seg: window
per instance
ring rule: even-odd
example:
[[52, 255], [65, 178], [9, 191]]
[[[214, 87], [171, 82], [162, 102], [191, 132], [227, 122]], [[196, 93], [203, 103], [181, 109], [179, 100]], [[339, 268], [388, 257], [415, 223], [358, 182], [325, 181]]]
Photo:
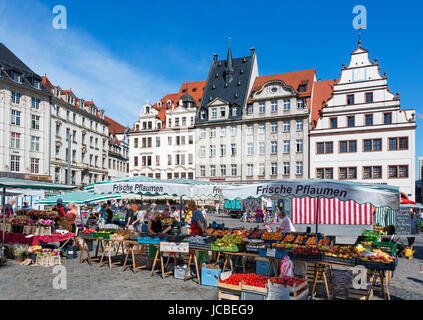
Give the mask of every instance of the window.
[[389, 145], [389, 150], [408, 150], [408, 137], [402, 137], [400, 138], [390, 138], [388, 139]]
[[304, 109], [304, 99], [298, 99], [297, 102], [297, 108], [300, 110]]
[[192, 145], [194, 141], [193, 136], [191, 135], [188, 136], [188, 141], [190, 145]]
[[200, 118], [203, 120], [206, 119], [206, 111], [205, 110], [201, 110], [200, 114]]
[[134, 148], [138, 148], [138, 138], [134, 138]]
[[216, 167], [215, 165], [211, 165], [210, 168], [210, 175], [211, 177], [215, 177], [216, 175]]
[[232, 126], [231, 129], [231, 134], [232, 136], [236, 136], [237, 132], [237, 127], [236, 126]]
[[382, 167], [380, 166], [375, 166], [373, 167], [363, 167], [363, 179], [381, 179], [382, 177]]
[[12, 91], [12, 103], [16, 104], [20, 104], [20, 102], [21, 94], [16, 92]]
[[[135, 156], [134, 159], [134, 166], [137, 167], [138, 165], [138, 156]], [[90, 165], [92, 160], [92, 155], [90, 155]]]
[[11, 142], [10, 147], [15, 149], [19, 149], [20, 148], [20, 144], [21, 134], [19, 133], [12, 132], [11, 135]]
[[274, 154], [278, 153], [278, 143], [277, 141], [273, 141], [269, 144], [271, 144], [271, 153]]
[[67, 111], [66, 114], [66, 119], [69, 120], [70, 115], [70, 111]]
[[271, 125], [271, 132], [273, 133], [277, 133], [278, 127], [278, 126], [277, 122], [272, 122]]
[[168, 144], [169, 146], [172, 145], [172, 138], [170, 135], [168, 138]]
[[366, 103], [372, 103], [373, 101], [373, 92], [370, 92], [365, 94]]
[[357, 169], [354, 167], [350, 168], [339, 168], [339, 180], [352, 180], [357, 179]]
[[258, 129], [258, 133], [265, 133], [265, 123], [259, 123]]
[[339, 152], [341, 153], [356, 152], [357, 150], [357, 144], [355, 140], [351, 141], [340, 141], [339, 146]]
[[172, 155], [168, 155], [168, 165], [172, 165]]
[[175, 165], [180, 165], [180, 155], [179, 154], [175, 154]]
[[185, 164], [185, 154], [181, 154], [180, 157], [180, 164], [184, 166]]
[[188, 165], [192, 165], [193, 163], [193, 154], [188, 154]]
[[384, 113], [384, 124], [392, 124], [392, 113]]
[[347, 126], [350, 127], [354, 127], [355, 125], [355, 117], [353, 116], [348, 116], [347, 119]]
[[265, 153], [265, 142], [259, 142], [259, 153], [260, 155], [264, 155]]
[[232, 117], [237, 117], [238, 113], [238, 108], [237, 107], [233, 107], [232, 110]]
[[[207, 129], [203, 128], [201, 129], [200, 130], [200, 138], [203, 139], [206, 137], [206, 130]], [[169, 137], [169, 141], [171, 141], [171, 137]], [[171, 143], [168, 144], [171, 145]]]
[[220, 110], [220, 115], [223, 119], [224, 118], [226, 114], [226, 110], [225, 107], [221, 107]]
[[225, 157], [226, 155], [226, 146], [225, 144], [221, 144], [220, 147], [220, 155], [221, 157]]
[[408, 165], [400, 165], [398, 166], [389, 166], [388, 168], [389, 174], [389, 178], [408, 178]]
[[337, 118], [330, 118], [330, 128], [333, 129], [337, 128]]
[[174, 123], [174, 127], [179, 127], [179, 118], [175, 118], [174, 121], [175, 119]]
[[303, 120], [297, 120], [296, 123], [296, 130], [299, 131], [303, 131]]
[[40, 137], [32, 136], [31, 137], [31, 151], [34, 151], [39, 152], [40, 150]]
[[211, 113], [211, 117], [212, 119], [216, 119], [217, 117], [217, 108], [212, 108]]
[[303, 161], [297, 161], [296, 164], [296, 175], [302, 175], [303, 173]]
[[302, 153], [303, 151], [303, 141], [302, 139], [298, 139], [296, 142], [296, 152], [298, 153]]
[[56, 146], [55, 153], [56, 151], [56, 158], [59, 158], [60, 152], [60, 146]]
[[160, 147], [160, 137], [156, 137], [156, 147]]
[[182, 126], [186, 126], [187, 125], [187, 121], [186, 117], [182, 117]]
[[236, 164], [232, 164], [231, 167], [231, 175], [233, 176], [237, 176], [237, 166]]
[[283, 124], [283, 131], [285, 132], [289, 132], [290, 130], [290, 122], [288, 121], [284, 121]]
[[373, 115], [371, 114], [367, 114], [369, 115], [365, 115], [365, 124], [366, 126], [370, 126], [373, 125]]
[[216, 137], [216, 128], [210, 128], [210, 137], [212, 138]]
[[210, 158], [214, 158], [216, 155], [216, 146], [214, 145], [210, 145]]
[[316, 171], [316, 175], [318, 179], [333, 179], [333, 168], [317, 168]]
[[277, 112], [278, 110], [278, 102], [279, 101], [275, 100], [271, 102], [271, 112]]
[[290, 162], [283, 162], [283, 174], [286, 175], [290, 175]]
[[225, 137], [226, 135], [226, 127], [221, 127], [221, 137]]
[[290, 109], [290, 99], [284, 99], [284, 111], [289, 111]]
[[285, 140], [284, 142], [283, 140], [283, 153], [290, 153], [290, 142], [289, 140]]
[[381, 147], [382, 142], [381, 139], [365, 139], [367, 140], [363, 140], [363, 151], [366, 152], [377, 151], [381, 151], [382, 149], [382, 145]]
[[205, 167], [206, 166], [202, 165], [200, 167], [200, 175], [201, 177], [205, 177], [206, 173], [205, 171]]
[[253, 164], [247, 164], [247, 176], [253, 176]]
[[276, 162], [272, 162], [271, 165], [271, 175], [277, 175], [277, 164]]
[[156, 155], [156, 161], [155, 162], [156, 166], [160, 166], [160, 156], [158, 155]]
[[38, 130], [39, 130], [40, 122], [40, 116], [34, 115], [32, 115], [31, 129]]
[[16, 82], [21, 83], [21, 79], [23, 77], [19, 74], [15, 72], [13, 72], [13, 80]]
[[12, 155], [11, 156], [10, 171], [13, 172], [19, 172], [20, 170], [20, 156]]
[[263, 163], [259, 163], [258, 168], [258, 176], [264, 176], [265, 174], [265, 164]]
[[354, 95], [347, 95], [347, 105], [353, 105], [354, 103]]
[[231, 144], [231, 156], [236, 156], [237, 152], [237, 145], [235, 144]]
[[39, 109], [40, 99], [38, 99], [33, 97], [31, 98], [32, 102], [32, 108], [37, 109]]
[[254, 133], [254, 129], [253, 124], [248, 124], [247, 127], [247, 134], [252, 134]]
[[259, 105], [259, 113], [265, 113], [265, 102], [260, 102]]
[[205, 158], [206, 154], [206, 146], [200, 146], [200, 158]]
[[11, 124], [14, 125], [20, 126], [21, 118], [21, 112], [16, 110], [13, 110], [12, 108], [11, 113]]
[[248, 104], [247, 109], [247, 114], [249, 115], [253, 114], [253, 104]]
[[254, 151], [253, 143], [248, 143], [247, 146], [247, 155], [253, 155], [253, 149]]

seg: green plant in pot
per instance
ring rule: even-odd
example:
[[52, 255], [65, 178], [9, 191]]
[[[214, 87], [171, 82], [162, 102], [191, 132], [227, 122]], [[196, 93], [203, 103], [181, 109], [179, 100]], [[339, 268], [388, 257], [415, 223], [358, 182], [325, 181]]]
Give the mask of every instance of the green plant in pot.
[[24, 260], [26, 256], [26, 249], [22, 248], [17, 248], [16, 250], [15, 248], [14, 255], [15, 257], [18, 262], [20, 262], [24, 261]]

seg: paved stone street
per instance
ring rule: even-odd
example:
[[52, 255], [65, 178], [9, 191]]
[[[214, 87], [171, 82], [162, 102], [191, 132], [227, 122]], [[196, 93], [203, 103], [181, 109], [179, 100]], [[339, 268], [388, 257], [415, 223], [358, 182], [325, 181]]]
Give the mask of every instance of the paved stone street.
[[[4, 265], [0, 267], [0, 299], [10, 299], [14, 300], [27, 299], [57, 299], [62, 300], [85, 299], [111, 300], [116, 299], [129, 299], [146, 300], [153, 299], [164, 300], [168, 299], [187, 300], [210, 300], [217, 299], [217, 289], [213, 287], [202, 286], [191, 280], [186, 281], [175, 279], [171, 276], [163, 279], [157, 275], [150, 277], [150, 271], [138, 269], [136, 275], [128, 269], [123, 273], [121, 266], [114, 266], [110, 271], [107, 265], [100, 266], [95, 262], [91, 266], [87, 263], [79, 264], [79, 257], [73, 260], [62, 258], [62, 264], [66, 267], [67, 277], [67, 290], [57, 290], [53, 288], [53, 279], [58, 275], [53, 273], [53, 267], [27, 266], [22, 266], [15, 261], [10, 260]], [[401, 257], [397, 269], [394, 274], [390, 286], [391, 299], [423, 300], [423, 273], [419, 272], [420, 267], [423, 263], [423, 240], [420, 236], [416, 241], [415, 246], [416, 252], [412, 261]], [[347, 288], [352, 278], [352, 272], [347, 268], [338, 268], [334, 269], [335, 277], [335, 289], [337, 298], [345, 299], [347, 295]], [[321, 287], [317, 299], [327, 299]], [[380, 300], [381, 296], [378, 291], [372, 299]]]

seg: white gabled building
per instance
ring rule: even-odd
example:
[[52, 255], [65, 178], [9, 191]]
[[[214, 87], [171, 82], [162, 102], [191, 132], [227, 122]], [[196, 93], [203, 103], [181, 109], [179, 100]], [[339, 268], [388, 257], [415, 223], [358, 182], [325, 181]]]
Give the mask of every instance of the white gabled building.
[[205, 81], [183, 83], [178, 94], [169, 94], [153, 105], [146, 103], [141, 110], [140, 118], [135, 124], [129, 135], [130, 153], [130, 174], [134, 176], [143, 175], [158, 179], [195, 179], [195, 136], [194, 123], [196, 112], [204, 90]]
[[310, 144], [310, 178], [319, 178], [377, 183], [399, 186], [401, 191], [407, 194], [411, 199], [415, 199], [415, 133], [416, 125], [414, 115], [416, 110], [406, 109], [401, 109], [399, 95], [390, 92], [387, 85], [387, 77], [386, 73], [382, 76], [379, 71], [378, 61], [370, 62], [367, 50], [361, 47], [360, 40], [358, 48], [352, 52], [349, 66], [343, 66], [339, 79], [315, 82], [311, 119]]

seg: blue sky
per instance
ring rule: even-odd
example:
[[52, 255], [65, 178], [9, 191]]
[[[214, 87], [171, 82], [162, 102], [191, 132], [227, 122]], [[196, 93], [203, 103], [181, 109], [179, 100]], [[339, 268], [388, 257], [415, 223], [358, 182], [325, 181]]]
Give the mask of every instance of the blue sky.
[[[91, 99], [111, 117], [125, 125], [133, 125], [146, 98], [153, 102], [168, 93], [177, 92], [182, 82], [206, 79], [213, 53], [218, 53], [221, 58], [227, 53], [228, 37], [232, 38], [231, 44], [234, 57], [248, 55], [250, 47], [255, 47], [258, 57], [260, 75], [315, 68], [319, 79], [330, 79], [338, 77], [342, 63], [348, 64], [350, 54], [357, 46], [357, 32], [352, 26], [354, 5], [364, 5], [367, 9], [367, 28], [362, 35], [363, 47], [369, 50], [371, 59], [378, 58], [382, 73], [387, 71], [389, 88], [394, 93], [399, 91], [403, 108], [416, 108], [418, 113], [423, 114], [420, 95], [423, 87], [422, 72], [423, 47], [421, 15], [423, 11], [423, 3], [416, 1], [289, 1], [240, 1], [236, 0], [194, 1], [144, 1], [128, 0], [124, 1], [34, 0], [0, 1], [0, 41], [4, 43], [35, 71], [42, 75], [46, 73], [53, 83], [65, 88], [72, 88], [79, 98]], [[67, 8], [67, 30], [52, 29], [53, 7], [60, 4]], [[421, 137], [423, 120], [418, 120], [417, 137]], [[416, 143], [417, 155], [423, 155], [423, 144]]]

